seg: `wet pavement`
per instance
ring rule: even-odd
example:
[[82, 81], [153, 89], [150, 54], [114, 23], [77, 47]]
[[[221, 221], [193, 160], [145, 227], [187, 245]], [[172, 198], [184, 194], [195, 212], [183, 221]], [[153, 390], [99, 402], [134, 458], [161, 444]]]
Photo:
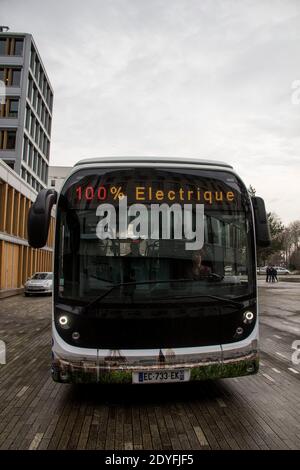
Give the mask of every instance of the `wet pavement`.
[[300, 366], [292, 362], [293, 345], [296, 340], [300, 340], [300, 283], [282, 281], [277, 284], [267, 284], [260, 278], [259, 285], [261, 366], [258, 374], [254, 376], [186, 384], [131, 386], [118, 385], [112, 386], [77, 386], [54, 383], [50, 376], [51, 338], [51, 299], [47, 297], [29, 297], [17, 296], [0, 300], [0, 339], [7, 343], [7, 365], [0, 365], [0, 449], [164, 449], [300, 449]]

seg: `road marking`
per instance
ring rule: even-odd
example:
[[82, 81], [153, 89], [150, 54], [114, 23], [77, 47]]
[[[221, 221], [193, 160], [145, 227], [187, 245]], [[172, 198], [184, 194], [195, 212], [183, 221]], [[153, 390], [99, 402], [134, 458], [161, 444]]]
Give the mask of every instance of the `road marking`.
[[266, 378], [272, 382], [275, 382], [275, 380], [271, 377], [268, 375], [264, 373], [262, 375]]
[[286, 357], [286, 356], [279, 352], [276, 352], [277, 355], [286, 359], [290, 359]]
[[294, 373], [296, 374], [300, 374], [299, 373], [298, 371], [294, 369], [289, 367], [288, 370], [289, 370]]
[[199, 426], [196, 426], [192, 428], [194, 428], [194, 431], [201, 446], [207, 446], [209, 445], [207, 440], [202, 430]]
[[131, 442], [125, 442], [124, 446], [125, 448], [125, 450], [133, 450], [133, 443]]
[[282, 339], [282, 337], [278, 335], [274, 334], [273, 336], [278, 339]]
[[278, 369], [274, 368], [272, 368], [273, 371], [280, 374], [281, 373]]
[[29, 450], [36, 450], [41, 441], [44, 434], [45, 433], [37, 433], [31, 443], [29, 447]]
[[24, 396], [24, 393], [28, 390], [29, 386], [23, 386], [19, 392], [17, 393], [16, 397], [20, 398], [23, 394]]
[[265, 366], [265, 363], [261, 361], [260, 360], [260, 365], [263, 366]]
[[217, 398], [216, 400], [220, 407], [225, 407], [227, 406], [224, 401], [220, 398]]

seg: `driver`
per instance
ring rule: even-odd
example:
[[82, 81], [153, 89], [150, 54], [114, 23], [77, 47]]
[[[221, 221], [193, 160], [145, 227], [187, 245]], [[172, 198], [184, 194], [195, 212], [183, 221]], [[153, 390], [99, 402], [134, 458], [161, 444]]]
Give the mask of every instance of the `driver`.
[[212, 272], [210, 267], [204, 264], [203, 262], [204, 254], [204, 250], [202, 249], [194, 252], [192, 258], [192, 264], [189, 268], [187, 272], [187, 277], [190, 279], [198, 280], [199, 279], [208, 276]]

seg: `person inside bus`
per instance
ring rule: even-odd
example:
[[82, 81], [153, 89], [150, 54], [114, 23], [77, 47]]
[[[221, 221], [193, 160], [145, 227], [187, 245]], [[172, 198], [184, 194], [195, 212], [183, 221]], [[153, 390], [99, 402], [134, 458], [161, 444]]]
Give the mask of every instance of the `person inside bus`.
[[124, 294], [132, 299], [136, 288], [137, 287], [133, 284], [138, 281], [137, 276], [138, 265], [135, 259], [142, 256], [140, 252], [140, 240], [131, 240], [130, 245], [130, 250], [123, 258], [124, 265], [123, 272], [123, 282], [131, 284], [124, 287]]
[[191, 279], [197, 280], [207, 276], [212, 273], [211, 267], [210, 267], [206, 264], [204, 260], [205, 256], [205, 253], [203, 249], [194, 252], [192, 256], [192, 263], [188, 268], [186, 271], [185, 276], [186, 278]]

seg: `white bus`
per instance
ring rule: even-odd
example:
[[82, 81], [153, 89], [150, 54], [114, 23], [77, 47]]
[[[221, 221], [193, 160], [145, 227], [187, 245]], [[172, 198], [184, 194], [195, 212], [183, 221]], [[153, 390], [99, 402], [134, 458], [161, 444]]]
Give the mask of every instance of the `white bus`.
[[55, 381], [68, 383], [95, 382], [133, 383], [180, 382], [255, 374], [258, 369], [258, 319], [256, 273], [256, 246], [268, 246], [270, 238], [264, 202], [261, 198], [251, 197], [241, 179], [227, 163], [195, 159], [115, 157], [83, 160], [76, 164], [65, 181], [59, 195], [52, 189], [41, 190], [31, 208], [28, 219], [29, 244], [33, 247], [42, 247], [46, 243], [52, 206], [56, 203], [56, 225], [54, 255], [52, 376]]

